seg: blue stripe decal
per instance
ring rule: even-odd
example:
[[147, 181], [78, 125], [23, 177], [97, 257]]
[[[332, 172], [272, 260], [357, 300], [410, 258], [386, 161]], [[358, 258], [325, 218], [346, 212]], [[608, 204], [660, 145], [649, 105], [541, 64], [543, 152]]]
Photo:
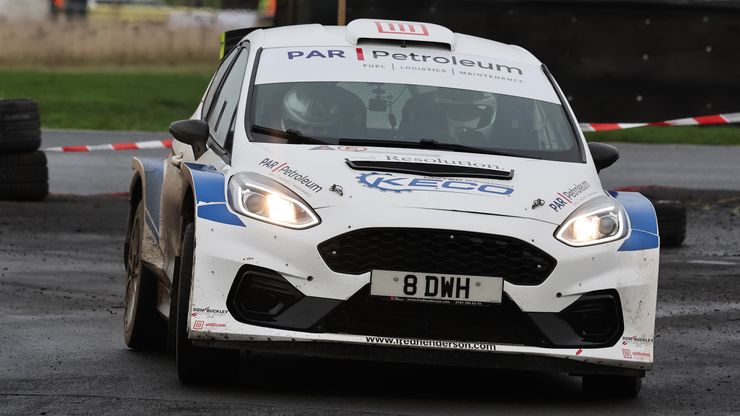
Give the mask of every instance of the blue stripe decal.
[[659, 237], [655, 234], [633, 229], [629, 238], [620, 246], [619, 251], [635, 251], [656, 248], [659, 246]]
[[211, 166], [191, 163], [185, 163], [190, 169], [194, 181], [195, 191], [195, 197], [198, 203], [222, 203], [226, 202], [225, 195], [225, 184], [224, 175]]
[[619, 251], [634, 251], [652, 249], [659, 247], [659, 240], [657, 218], [651, 202], [641, 194], [634, 192], [611, 192], [612, 196], [621, 202], [625, 208], [632, 229], [631, 234], [624, 242], [619, 249]]
[[230, 225], [245, 227], [244, 226], [243, 222], [235, 215], [229, 211], [225, 204], [211, 204], [207, 205], [198, 205], [198, 217], [212, 221]]
[[186, 163], [192, 176], [193, 180], [195, 198], [197, 202], [197, 214], [199, 218], [230, 225], [245, 227], [244, 223], [240, 219], [240, 218], [231, 212], [226, 205], [225, 183], [225, 179], [224, 175], [211, 166], [192, 163]]

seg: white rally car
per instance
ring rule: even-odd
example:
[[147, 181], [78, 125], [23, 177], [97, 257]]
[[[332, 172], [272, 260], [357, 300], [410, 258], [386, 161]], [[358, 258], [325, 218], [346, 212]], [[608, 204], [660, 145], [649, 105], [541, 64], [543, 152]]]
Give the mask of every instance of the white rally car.
[[217, 370], [234, 369], [239, 350], [416, 363], [560, 371], [582, 376], [585, 391], [635, 397], [645, 372], [652, 367], [659, 251], [655, 213], [649, 201], [638, 193], [605, 192], [597, 174], [619, 158], [614, 147], [586, 142], [565, 98], [545, 66], [523, 48], [456, 33], [433, 24], [362, 19], [343, 27], [308, 25], [239, 32], [191, 119], [172, 123], [173, 151], [167, 160], [134, 159], [126, 250], [127, 285], [124, 339], [132, 349], [161, 345], [167, 337], [175, 347], [179, 377], [184, 382], [195, 381]]

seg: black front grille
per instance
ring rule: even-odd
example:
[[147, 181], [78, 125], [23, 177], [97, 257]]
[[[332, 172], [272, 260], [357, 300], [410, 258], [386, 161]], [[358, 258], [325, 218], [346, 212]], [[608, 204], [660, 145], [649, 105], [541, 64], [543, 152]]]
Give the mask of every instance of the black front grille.
[[318, 248], [323, 259], [332, 270], [339, 273], [360, 274], [374, 270], [386, 270], [502, 277], [509, 283], [519, 285], [539, 285], [546, 279], [555, 267], [556, 260], [541, 250], [523, 241], [510, 237], [479, 233], [445, 230], [402, 228], [371, 228], [354, 231], [338, 236], [320, 244]]
[[482, 306], [443, 304], [388, 300], [384, 298], [370, 296], [368, 285], [339, 306], [323, 319], [314, 330], [322, 332], [409, 338], [464, 341], [490, 342], [534, 346], [545, 346], [550, 344], [529, 318], [505, 295], [501, 304], [493, 304]]

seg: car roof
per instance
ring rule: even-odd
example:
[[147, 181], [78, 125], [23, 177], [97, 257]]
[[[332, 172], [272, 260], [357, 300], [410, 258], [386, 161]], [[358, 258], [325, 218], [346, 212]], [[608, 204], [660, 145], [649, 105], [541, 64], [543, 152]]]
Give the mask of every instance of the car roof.
[[[443, 44], [456, 54], [463, 54], [502, 59], [532, 65], [541, 65], [540, 61], [524, 48], [478, 37], [453, 32], [442, 26], [421, 22], [392, 21], [371, 19], [359, 19], [351, 22], [346, 26], [326, 26], [318, 24], [311, 24], [288, 26], [265, 29], [254, 32], [250, 37], [261, 37], [260, 46], [264, 48], [295, 47], [349, 47], [357, 45], [358, 40], [372, 43], [376, 41], [380, 43], [397, 40], [415, 41], [413, 46], [427, 44]], [[428, 32], [428, 36], [419, 36], [415, 33], [399, 33], [398, 27], [403, 28], [416, 27]], [[396, 28], [395, 33], [383, 33], [382, 27]]]

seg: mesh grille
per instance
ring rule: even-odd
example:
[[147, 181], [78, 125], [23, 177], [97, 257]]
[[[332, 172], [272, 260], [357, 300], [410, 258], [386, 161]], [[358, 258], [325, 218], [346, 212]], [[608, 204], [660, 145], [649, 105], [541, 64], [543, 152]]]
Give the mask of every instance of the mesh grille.
[[338, 236], [320, 244], [318, 248], [323, 259], [332, 270], [339, 273], [360, 274], [374, 270], [387, 270], [503, 277], [509, 283], [519, 285], [539, 285], [548, 277], [556, 265], [555, 259], [539, 249], [523, 241], [510, 237], [478, 233], [442, 230], [403, 228], [370, 228], [351, 232]]

